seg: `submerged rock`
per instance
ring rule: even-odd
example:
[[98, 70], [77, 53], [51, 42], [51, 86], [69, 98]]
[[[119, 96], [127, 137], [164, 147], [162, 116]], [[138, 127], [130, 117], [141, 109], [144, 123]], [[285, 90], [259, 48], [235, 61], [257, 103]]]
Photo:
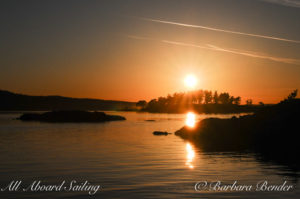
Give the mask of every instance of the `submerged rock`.
[[54, 111], [42, 113], [26, 113], [16, 119], [19, 119], [23, 121], [30, 121], [51, 122], [65, 123], [69, 122], [75, 123], [86, 122], [102, 122], [111, 121], [126, 120], [126, 118], [121, 116], [115, 115], [108, 115], [103, 112], [98, 112], [78, 111], [75, 110], [71, 111]]
[[154, 130], [153, 135], [165, 135], [165, 136], [169, 134], [172, 134], [167, 132], [161, 131], [155, 131]]

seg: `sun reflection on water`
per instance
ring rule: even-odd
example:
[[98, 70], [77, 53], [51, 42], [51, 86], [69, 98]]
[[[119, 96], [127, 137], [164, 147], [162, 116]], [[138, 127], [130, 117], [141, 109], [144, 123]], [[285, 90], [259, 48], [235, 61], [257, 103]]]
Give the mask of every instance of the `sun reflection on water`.
[[185, 122], [186, 126], [193, 128], [195, 126], [196, 120], [196, 115], [194, 113], [190, 112], [188, 112], [186, 116], [186, 121]]
[[193, 162], [193, 160], [195, 156], [195, 152], [191, 144], [189, 143], [187, 143], [186, 146], [187, 155], [186, 156], [187, 160], [186, 161], [186, 165], [191, 169], [195, 168], [194, 167]]

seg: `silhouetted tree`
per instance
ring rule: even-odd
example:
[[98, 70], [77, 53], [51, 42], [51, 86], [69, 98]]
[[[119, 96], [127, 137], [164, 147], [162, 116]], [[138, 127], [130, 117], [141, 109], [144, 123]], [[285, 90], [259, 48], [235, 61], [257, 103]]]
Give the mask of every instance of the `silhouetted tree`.
[[246, 105], [251, 106], [253, 103], [252, 99], [247, 99], [246, 101]]
[[167, 97], [167, 104], [169, 104], [169, 105], [174, 103], [173, 97], [169, 94]]
[[230, 95], [227, 93], [221, 93], [219, 96], [219, 101], [223, 104], [228, 104], [229, 102]]
[[217, 104], [219, 103], [219, 96], [217, 91], [214, 92], [213, 101], [216, 105]]
[[291, 100], [295, 98], [296, 98], [298, 91], [298, 89], [295, 90], [291, 93], [288, 95], [287, 100]]
[[205, 104], [207, 104], [212, 102], [212, 92], [210, 91], [204, 91], [204, 96]]
[[193, 92], [191, 93], [192, 97], [191, 95], [192, 99], [192, 104], [197, 104], [198, 102], [197, 93], [195, 92]]
[[137, 107], [144, 108], [146, 107], [147, 103], [145, 100], [141, 100], [137, 102], [136, 105]]
[[229, 104], [233, 104], [234, 100], [234, 97], [232, 96], [230, 96], [229, 100]]
[[199, 90], [198, 92], [197, 90], [197, 94], [198, 104], [201, 104], [203, 100], [204, 94], [203, 95], [203, 90]]
[[234, 99], [233, 103], [237, 105], [240, 105], [241, 101], [241, 97], [239, 96], [235, 98]]
[[[218, 94], [217, 90], [213, 93], [214, 92], [207, 90], [198, 90], [194, 91], [174, 93], [173, 95], [171, 95], [170, 94], [166, 97], [158, 97], [160, 98], [150, 100], [146, 105], [145, 109], [150, 111], [157, 112], [164, 112], [164, 111], [168, 112], [173, 111], [175, 112], [179, 110], [184, 110], [181, 108], [188, 107], [193, 107], [190, 105], [199, 104], [203, 104], [201, 103], [209, 104], [211, 103], [218, 104], [220, 103], [225, 105], [230, 104], [234, 104], [239, 105], [241, 101], [241, 98], [239, 97], [230, 96], [229, 93], [226, 92]], [[145, 102], [138, 102], [141, 106], [145, 104]]]
[[167, 104], [167, 99], [163, 97], [159, 97], [158, 100], [158, 104], [161, 106], [163, 106]]
[[156, 104], [157, 104], [157, 100], [155, 99], [153, 99], [148, 102], [148, 106], [150, 106], [150, 107]]

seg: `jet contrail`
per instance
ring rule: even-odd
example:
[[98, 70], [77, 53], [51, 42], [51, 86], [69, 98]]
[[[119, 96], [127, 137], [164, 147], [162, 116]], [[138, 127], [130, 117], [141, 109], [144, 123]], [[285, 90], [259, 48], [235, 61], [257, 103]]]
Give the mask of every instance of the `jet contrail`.
[[162, 20], [147, 18], [139, 18], [139, 19], [152, 22], [167, 24], [179, 26], [185, 27], [202, 29], [214, 31], [228, 33], [254, 37], [268, 39], [280, 41], [282, 41], [294, 43], [300, 43], [300, 41], [296, 40], [293, 40], [282, 38], [271, 36], [262, 35], [247, 33], [235, 31], [228, 30], [215, 28], [204, 26], [188, 24]]
[[162, 42], [175, 45], [187, 46], [192, 47], [217, 51], [230, 53], [240, 55], [256, 58], [265, 59], [278, 62], [296, 65], [300, 65], [300, 60], [296, 59], [285, 58], [279, 57], [275, 57], [267, 55], [262, 55], [262, 54], [257, 52], [245, 51], [234, 49], [227, 49], [219, 47], [214, 45], [208, 44], [206, 46], [200, 45], [191, 44], [187, 43], [171, 41], [166, 40], [162, 40]]
[[281, 57], [276, 57], [264, 54], [257, 52], [249, 51], [245, 51], [237, 49], [228, 49], [209, 44], [204, 45], [200, 45], [182, 42], [166, 40], [161, 40], [153, 39], [148, 37], [144, 37], [132, 35], [127, 35], [128, 38], [142, 40], [148, 40], [165, 43], [168, 44], [182, 46], [197, 48], [215, 51], [224, 52], [239, 55], [255, 58], [264, 59], [277, 62], [290, 64], [295, 65], [300, 65], [300, 60], [298, 59], [285, 58]]
[[257, 52], [245, 51], [240, 50], [236, 49], [226, 49], [212, 45], [208, 44], [207, 46], [208, 46], [217, 51], [221, 51], [236, 54], [251, 57], [255, 58], [266, 59], [273, 61], [285, 63], [297, 65], [300, 65], [300, 60], [287, 58], [277, 57], [275, 57], [267, 55], [262, 54]]
[[298, 0], [260, 0], [262, 1], [271, 3], [278, 4], [282, 5], [287, 6], [298, 8], [300, 8], [300, 1]]

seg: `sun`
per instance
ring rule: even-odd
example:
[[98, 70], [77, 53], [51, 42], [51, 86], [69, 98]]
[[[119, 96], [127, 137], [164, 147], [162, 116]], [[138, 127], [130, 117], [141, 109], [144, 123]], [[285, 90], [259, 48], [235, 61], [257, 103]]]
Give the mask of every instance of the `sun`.
[[184, 80], [184, 83], [186, 87], [191, 88], [191, 89], [195, 87], [197, 83], [197, 79], [194, 75], [190, 74], [191, 75], [187, 75]]

